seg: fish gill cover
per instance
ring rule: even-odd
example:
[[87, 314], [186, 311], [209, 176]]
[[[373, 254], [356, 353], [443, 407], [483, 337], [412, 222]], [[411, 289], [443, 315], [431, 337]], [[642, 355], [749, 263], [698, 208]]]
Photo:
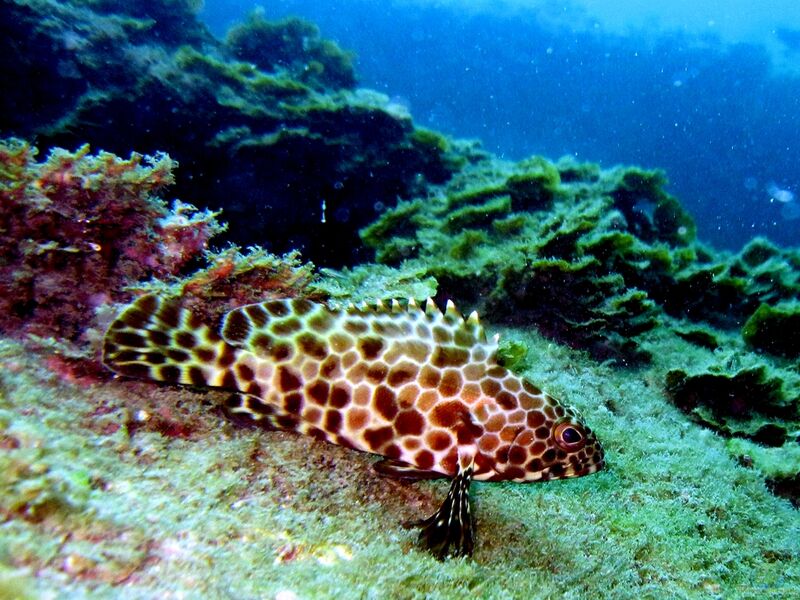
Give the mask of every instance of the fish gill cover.
[[[792, 592], [799, 585], [796, 513], [763, 488], [797, 502], [800, 376], [797, 372], [800, 252], [756, 238], [738, 252], [718, 251], [697, 241], [694, 219], [665, 188], [666, 174], [637, 167], [604, 168], [574, 159], [505, 161], [471, 143], [415, 126], [406, 109], [382, 95], [355, 87], [354, 59], [300, 20], [269, 21], [258, 12], [219, 41], [197, 21], [195, 3], [3, 2], [0, 71], [6, 83], [0, 121], [1, 134], [37, 140], [39, 159], [30, 143], [8, 138], [0, 150], [0, 240], [4, 297], [2, 394], [3, 509], [9, 520], [3, 555], [5, 588], [51, 590], [66, 578], [70, 590], [144, 594], [161, 589], [218, 592], [204, 565], [215, 555], [218, 575], [244, 593], [332, 594], [336, 588], [447, 596], [477, 589], [495, 595], [512, 589], [542, 594], [665, 591], [674, 594], [736, 592], [756, 580], [768, 589]], [[307, 440], [231, 429], [203, 405], [222, 401], [216, 395], [110, 380], [97, 361], [98, 342], [114, 308], [144, 292], [178, 295], [210, 323], [237, 306], [270, 298], [361, 299], [438, 296], [481, 311], [490, 325], [506, 329], [499, 360], [579, 405], [608, 450], [613, 470], [568, 488], [525, 490], [501, 486], [482, 489], [481, 520], [490, 521], [473, 562], [431, 566], [397, 523], [429, 512], [437, 490], [374, 480], [366, 460]], [[262, 244], [284, 256], [227, 245]], [[162, 568], [177, 569], [187, 578], [166, 582]], [[298, 246], [305, 257], [329, 268], [317, 270], [297, 258]], [[166, 191], [203, 208], [163, 200]], [[167, 476], [147, 475], [153, 464]], [[71, 541], [54, 548], [67, 530]]]

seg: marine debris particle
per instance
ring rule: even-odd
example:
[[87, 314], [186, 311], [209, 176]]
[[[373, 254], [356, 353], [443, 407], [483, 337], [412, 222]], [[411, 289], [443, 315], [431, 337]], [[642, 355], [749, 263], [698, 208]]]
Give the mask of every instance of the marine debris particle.
[[382, 474], [415, 479], [452, 477], [451, 488], [443, 504], [431, 517], [420, 522], [422, 540], [436, 556], [471, 554], [475, 542], [468, 494], [471, 480], [530, 482], [587, 475], [604, 468], [604, 449], [576, 412], [496, 363], [497, 339], [488, 340], [475, 312], [465, 320], [450, 301], [444, 313], [429, 299], [422, 309], [414, 301], [332, 308], [306, 299], [285, 299], [244, 306], [225, 314], [219, 333], [181, 305], [179, 299], [146, 294], [124, 310], [111, 325], [104, 339], [103, 361], [121, 375], [180, 384], [223, 388], [234, 392], [223, 407], [230, 416], [270, 427], [300, 432], [322, 440], [386, 457], [374, 466]]

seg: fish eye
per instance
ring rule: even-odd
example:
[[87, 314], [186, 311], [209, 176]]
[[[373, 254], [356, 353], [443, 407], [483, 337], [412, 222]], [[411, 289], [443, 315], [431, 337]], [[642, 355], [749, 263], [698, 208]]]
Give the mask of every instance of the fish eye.
[[571, 452], [581, 449], [585, 444], [585, 436], [579, 426], [568, 422], [562, 422], [557, 425], [555, 429], [554, 435], [556, 443], [563, 449]]

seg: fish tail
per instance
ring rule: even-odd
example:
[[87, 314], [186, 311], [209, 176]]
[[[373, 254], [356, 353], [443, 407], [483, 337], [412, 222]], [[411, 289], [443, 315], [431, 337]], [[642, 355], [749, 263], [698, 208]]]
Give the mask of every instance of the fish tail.
[[162, 297], [150, 294], [138, 299], [124, 310], [111, 324], [104, 338], [103, 353], [103, 363], [118, 374], [143, 379], [198, 386], [209, 386], [237, 389], [236, 380], [229, 368], [237, 359], [237, 350], [206, 325], [198, 316], [180, 305], [179, 299], [174, 297]]

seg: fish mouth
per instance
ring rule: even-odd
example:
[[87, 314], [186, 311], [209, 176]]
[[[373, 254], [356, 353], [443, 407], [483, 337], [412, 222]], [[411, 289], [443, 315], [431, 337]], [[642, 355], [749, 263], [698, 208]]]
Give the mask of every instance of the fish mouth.
[[604, 469], [606, 466], [605, 458], [602, 458], [595, 462], [564, 466], [558, 464], [549, 466], [540, 471], [530, 473], [523, 479], [515, 480], [518, 481], [548, 481], [562, 479], [583, 477], [597, 472]]
[[571, 465], [566, 468], [563, 477], [568, 477], [572, 478], [576, 477], [580, 477], [598, 472], [606, 468], [606, 461], [602, 448], [598, 448], [597, 452], [589, 459], [591, 460], [575, 465]]
[[606, 465], [604, 460], [598, 461], [600, 462], [583, 465], [579, 465], [576, 467], [571, 467], [567, 468], [561, 477], [568, 478], [574, 478], [581, 477], [592, 474], [604, 469]]

